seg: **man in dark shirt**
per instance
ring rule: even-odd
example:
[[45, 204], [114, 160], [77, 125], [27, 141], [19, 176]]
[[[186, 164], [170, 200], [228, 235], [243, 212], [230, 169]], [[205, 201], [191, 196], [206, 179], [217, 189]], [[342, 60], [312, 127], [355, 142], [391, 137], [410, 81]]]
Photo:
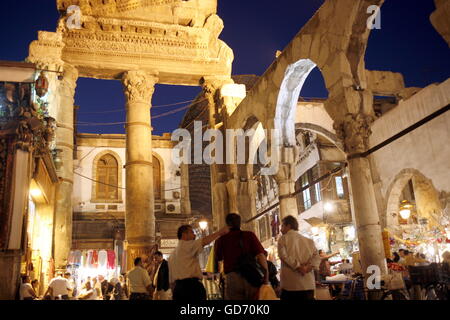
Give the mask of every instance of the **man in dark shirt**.
[[[231, 229], [229, 233], [221, 237], [216, 241], [215, 252], [215, 257], [216, 261], [223, 261], [225, 277], [225, 300], [253, 300], [257, 299], [257, 293], [259, 288], [254, 287], [238, 273], [238, 260], [244, 253], [253, 255], [257, 261], [264, 270], [264, 283], [269, 284], [269, 278], [267, 262], [264, 249], [254, 233], [240, 230], [241, 222], [241, 217], [236, 214], [232, 213], [227, 215], [226, 220], [226, 224]], [[243, 248], [241, 248], [241, 239]]]

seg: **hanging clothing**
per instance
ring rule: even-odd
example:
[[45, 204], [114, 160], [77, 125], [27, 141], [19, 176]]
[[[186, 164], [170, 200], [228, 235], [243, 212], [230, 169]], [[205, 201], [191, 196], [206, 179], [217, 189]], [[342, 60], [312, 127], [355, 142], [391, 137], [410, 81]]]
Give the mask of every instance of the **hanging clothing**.
[[100, 250], [98, 254], [98, 267], [104, 269], [107, 267], [108, 255], [106, 250]]
[[115, 251], [111, 250], [108, 250], [107, 255], [107, 265], [108, 269], [115, 269], [116, 266], [115, 263], [116, 258]]
[[74, 259], [73, 264], [81, 265], [79, 264], [81, 264], [82, 252], [80, 250], [76, 250], [74, 253]]
[[76, 263], [74, 262], [75, 260], [75, 253], [74, 251], [70, 251], [69, 256], [67, 261], [69, 265]]
[[91, 261], [91, 267], [94, 268], [98, 268], [98, 252], [97, 250], [93, 250]]
[[92, 261], [93, 254], [93, 250], [88, 250], [87, 252], [87, 256], [86, 267], [91, 268], [93, 268]]
[[81, 266], [85, 268], [89, 267], [88, 266], [88, 251], [84, 250], [83, 249], [82, 256], [82, 262]]

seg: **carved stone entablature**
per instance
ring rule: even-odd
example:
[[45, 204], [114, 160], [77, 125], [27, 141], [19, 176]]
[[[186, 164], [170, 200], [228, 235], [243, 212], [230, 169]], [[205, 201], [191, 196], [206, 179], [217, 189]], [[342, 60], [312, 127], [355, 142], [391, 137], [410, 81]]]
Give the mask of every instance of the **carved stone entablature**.
[[361, 113], [355, 114], [348, 113], [343, 120], [335, 121], [334, 128], [336, 131], [338, 137], [343, 143], [345, 152], [350, 155], [361, 153], [365, 152], [368, 148], [368, 140], [372, 132], [370, 126], [374, 120], [373, 116]]
[[167, 23], [194, 26], [203, 25], [207, 17], [217, 12], [217, 0], [117, 0], [57, 0], [58, 10], [65, 13], [71, 5], [78, 5], [84, 15], [90, 15], [96, 17], [108, 17], [139, 20], [154, 21], [162, 23]]
[[[198, 85], [203, 76], [231, 76], [231, 70], [234, 57], [233, 52], [219, 37], [223, 29], [223, 21], [216, 15], [217, 7], [217, 0], [190, 0], [186, 1], [176, 0], [110, 0], [106, 1], [94, 0], [62, 0], [57, 1], [61, 16], [56, 33], [40, 32], [38, 41], [34, 41], [30, 46], [29, 62], [40, 63], [39, 68], [60, 71], [66, 62], [78, 69], [81, 77], [87, 77], [105, 79], [120, 79], [123, 73], [129, 70], [159, 71], [160, 84]], [[72, 5], [79, 6], [81, 12], [75, 14], [66, 10]]]
[[62, 71], [64, 63], [62, 59], [62, 51], [64, 47], [64, 43], [62, 41], [62, 35], [58, 33], [50, 32], [38, 31], [38, 40], [31, 43], [29, 50], [29, 55], [26, 61], [36, 64], [37, 69], [57, 71]]
[[133, 102], [140, 102], [150, 104], [150, 101], [155, 89], [154, 87], [158, 80], [156, 76], [147, 73], [142, 71], [129, 71], [124, 74], [122, 79], [124, 91], [128, 103]]

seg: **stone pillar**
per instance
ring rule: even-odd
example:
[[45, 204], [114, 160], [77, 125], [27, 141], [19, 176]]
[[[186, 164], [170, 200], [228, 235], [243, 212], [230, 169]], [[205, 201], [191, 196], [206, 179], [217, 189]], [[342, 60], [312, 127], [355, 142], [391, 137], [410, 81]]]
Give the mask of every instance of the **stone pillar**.
[[[369, 160], [361, 154], [366, 151], [368, 147], [368, 139], [371, 133], [370, 126], [373, 120], [372, 116], [360, 113], [358, 114], [347, 114], [343, 120], [336, 121], [334, 126], [339, 138], [344, 142], [345, 151], [348, 156], [348, 161], [350, 182], [353, 198], [355, 221], [359, 243], [361, 261], [363, 272], [367, 272], [368, 267], [374, 265], [378, 266], [383, 274], [387, 272], [384, 249], [382, 238], [382, 233], [371, 172]], [[371, 274], [365, 274], [366, 278]]]
[[181, 174], [181, 211], [183, 214], [190, 215], [191, 213], [191, 206], [189, 188], [189, 168], [188, 164], [181, 164], [180, 168]]
[[[224, 224], [224, 218], [230, 209], [228, 203], [228, 185], [226, 181], [226, 166], [223, 164], [212, 163], [210, 167], [211, 179], [211, 183], [212, 213], [214, 221], [213, 224], [214, 229], [222, 227]], [[208, 101], [209, 116], [208, 121], [208, 127], [211, 129], [215, 129], [220, 126], [223, 120], [220, 110], [223, 105], [223, 102], [221, 98], [220, 89], [227, 83], [233, 82], [231, 78], [227, 77], [204, 77], [201, 84], [203, 88], [205, 97]]]
[[281, 163], [279, 164], [279, 168], [275, 178], [277, 182], [279, 190], [280, 214], [281, 220], [285, 217], [290, 215], [294, 217], [298, 217], [298, 212], [296, 196], [292, 194], [295, 192], [295, 156], [294, 147], [282, 147], [281, 152]]
[[144, 257], [149, 256], [155, 241], [155, 226], [153, 180], [152, 153], [152, 132], [150, 111], [151, 107], [151, 99], [154, 92], [154, 87], [158, 80], [155, 76], [142, 71], [130, 71], [125, 73], [122, 80], [126, 99], [127, 122], [126, 127], [126, 211], [125, 223], [127, 246], [127, 265], [130, 270], [136, 257]]
[[59, 105], [56, 116], [57, 125], [56, 136], [56, 148], [61, 150], [60, 155], [62, 161], [62, 165], [58, 172], [58, 176], [60, 181], [56, 189], [54, 242], [55, 264], [55, 268], [65, 268], [72, 244], [72, 216], [73, 170], [74, 131], [74, 98], [78, 73], [77, 69], [70, 65], [65, 64], [64, 69], [63, 78], [60, 82], [58, 87]]

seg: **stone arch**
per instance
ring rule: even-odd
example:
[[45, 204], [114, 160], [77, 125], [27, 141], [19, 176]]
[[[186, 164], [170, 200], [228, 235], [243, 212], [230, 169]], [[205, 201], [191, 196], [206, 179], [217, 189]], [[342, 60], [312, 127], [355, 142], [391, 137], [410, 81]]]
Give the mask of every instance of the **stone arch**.
[[[282, 124], [284, 119], [292, 119], [292, 104], [299, 94], [304, 81], [312, 70], [317, 66], [321, 72], [329, 95], [324, 107], [333, 121], [342, 120], [347, 113], [362, 113], [372, 114], [372, 95], [367, 86], [364, 58], [370, 31], [367, 27], [368, 14], [366, 9], [372, 5], [381, 6], [385, 0], [351, 0], [333, 1], [329, 0], [325, 2], [317, 12], [288, 45], [274, 63], [270, 66], [230, 117], [230, 123], [237, 124], [248, 117], [252, 113], [258, 116], [267, 129], [281, 128], [284, 135], [283, 142], [288, 144], [295, 142], [294, 135], [294, 125], [291, 121], [286, 125]], [[335, 12], [346, 12], [345, 17]], [[291, 88], [291, 93], [286, 93], [286, 88]]]
[[[164, 162], [163, 158], [156, 152], [154, 151], [153, 150], [152, 155], [154, 159], [158, 160], [159, 164], [159, 172], [160, 182], [159, 180], [160, 188], [160, 198], [158, 199], [156, 197], [156, 188], [157, 184], [153, 181], [154, 189], [155, 200], [163, 200], [165, 199], [165, 169]], [[155, 177], [155, 173], [153, 173], [153, 177]], [[155, 168], [155, 166], [153, 166], [153, 171]]]
[[[92, 180], [93, 178], [91, 193], [91, 203], [103, 203], [107, 202], [116, 203], [123, 203], [122, 188], [123, 184], [122, 183], [123, 165], [122, 160], [118, 153], [114, 151], [110, 150], [105, 150], [100, 152], [94, 157], [92, 165]], [[97, 184], [98, 178], [97, 174], [98, 170], [98, 164], [101, 158], [106, 155], [111, 155], [117, 161], [118, 167], [118, 195], [117, 199], [113, 200], [105, 201], [105, 199], [99, 199], [97, 195]]]
[[[420, 215], [429, 218], [432, 211], [438, 211], [438, 215], [443, 210], [441, 202], [439, 200], [439, 194], [435, 188], [431, 180], [429, 179], [419, 171], [415, 169], [407, 168], [398, 173], [389, 186], [385, 196], [386, 202], [386, 207], [384, 211], [384, 215], [381, 219], [382, 226], [385, 228], [391, 227], [396, 225], [394, 220], [399, 210], [399, 204], [402, 199], [400, 199], [403, 190], [409, 180], [414, 179], [415, 189], [418, 188], [420, 193], [416, 194], [417, 207]], [[434, 219], [432, 215], [430, 219]], [[431, 223], [437, 223], [432, 221], [431, 221]]]

